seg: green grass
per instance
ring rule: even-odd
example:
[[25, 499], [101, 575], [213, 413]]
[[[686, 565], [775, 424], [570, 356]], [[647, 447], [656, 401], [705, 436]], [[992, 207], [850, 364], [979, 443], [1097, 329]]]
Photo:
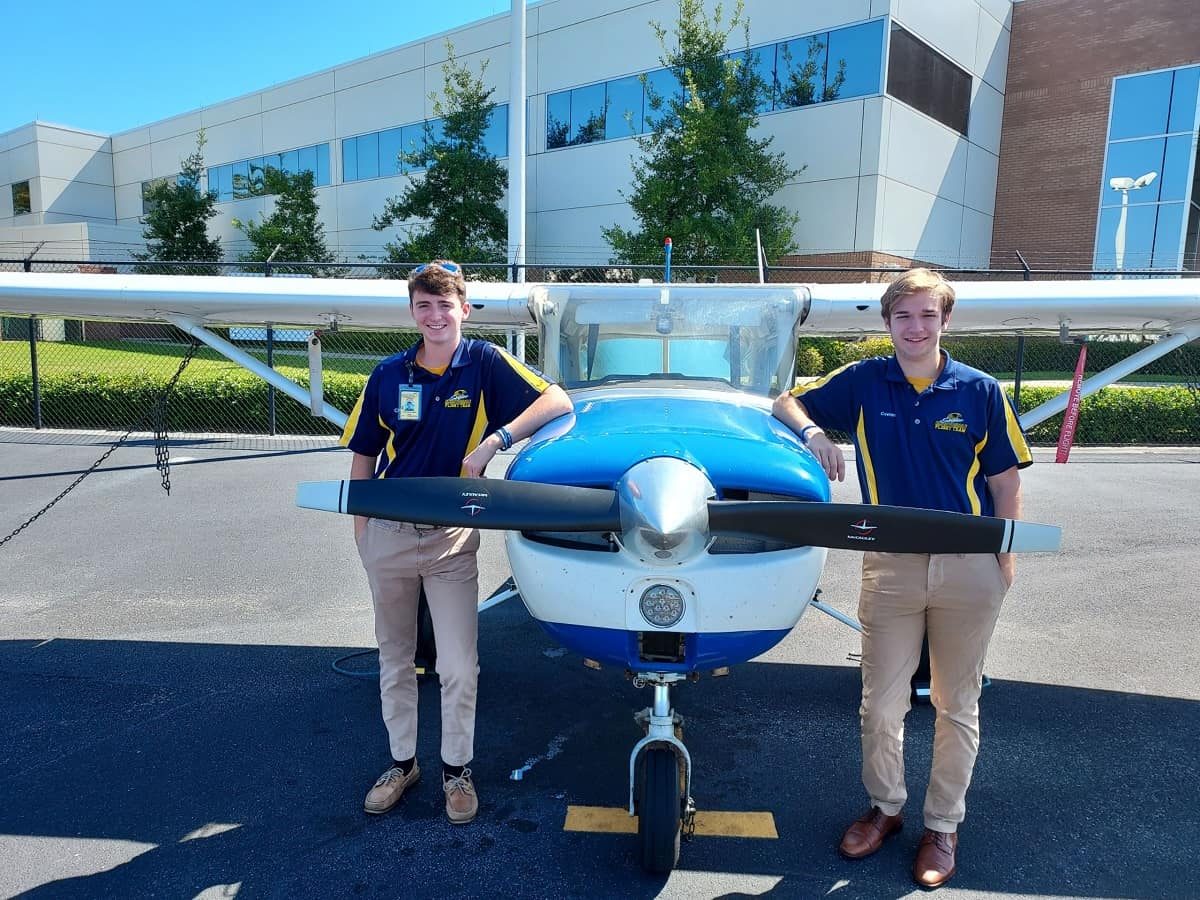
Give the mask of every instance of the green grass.
[[[38, 375], [68, 375], [76, 373], [116, 373], [168, 378], [173, 375], [187, 350], [179, 345], [147, 342], [114, 341], [81, 343], [61, 342], [38, 342]], [[185, 373], [194, 377], [209, 376], [232, 371], [241, 371], [241, 367], [205, 346], [197, 352]], [[339, 356], [323, 354], [323, 372], [368, 375], [381, 357]], [[0, 372], [26, 373], [30, 371], [29, 344], [22, 341], [2, 341], [0, 345]], [[306, 350], [281, 350], [275, 350], [275, 370], [294, 380], [309, 373]], [[242, 348], [265, 364], [267, 354], [261, 349]]]

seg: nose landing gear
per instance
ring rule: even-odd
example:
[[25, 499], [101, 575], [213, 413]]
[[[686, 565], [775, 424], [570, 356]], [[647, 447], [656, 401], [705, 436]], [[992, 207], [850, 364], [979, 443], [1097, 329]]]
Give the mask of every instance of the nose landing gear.
[[630, 756], [630, 815], [638, 816], [638, 845], [641, 865], [649, 873], [666, 873], [673, 869], [679, 859], [681, 836], [690, 837], [694, 829], [695, 807], [691, 795], [691, 762], [689, 754], [681, 739], [682, 719], [670, 708], [670, 684], [686, 679], [683, 675], [657, 673], [649, 675], [640, 674], [633, 679], [636, 687], [652, 685], [654, 689], [654, 705], [634, 716], [646, 729], [646, 736], [635, 745]]

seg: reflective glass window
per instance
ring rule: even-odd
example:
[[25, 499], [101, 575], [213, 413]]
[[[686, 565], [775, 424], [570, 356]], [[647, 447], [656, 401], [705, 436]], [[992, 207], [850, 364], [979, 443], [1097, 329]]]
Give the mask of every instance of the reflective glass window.
[[[827, 87], [831, 95], [827, 99], [838, 99], [878, 94], [880, 90], [883, 53], [884, 19], [832, 31], [828, 37], [828, 50], [830, 79]], [[845, 77], [840, 84], [836, 83], [839, 73]]]
[[1195, 270], [1200, 262], [1200, 206], [1192, 202], [1189, 206], [1187, 231], [1185, 237], [1183, 257], [1181, 261], [1182, 267]]
[[1188, 199], [1188, 184], [1192, 161], [1193, 134], [1171, 136], [1165, 139], [1165, 152], [1160, 178], [1161, 184], [1158, 197], [1163, 201], [1183, 201]]
[[1157, 207], [1158, 211], [1153, 247], [1152, 266], [1156, 268], [1178, 269], [1181, 265], [1181, 243], [1183, 238], [1185, 203], [1163, 203]]
[[779, 81], [777, 108], [798, 107], [826, 100], [826, 80], [828, 49], [826, 34], [817, 34], [780, 43], [778, 49], [777, 76]]
[[32, 208], [31, 201], [30, 184], [27, 180], [11, 184], [11, 195], [14, 215], [19, 215], [31, 213]]
[[1109, 140], [1161, 134], [1165, 133], [1169, 116], [1173, 75], [1172, 71], [1167, 71], [1116, 79], [1115, 83], [1109, 134]]
[[323, 143], [316, 146], [316, 157], [315, 182], [317, 186], [328, 186], [331, 182], [329, 159], [329, 144]]
[[[1116, 207], [1105, 208], [1101, 212], [1097, 236], [1095, 264], [1098, 268], [1146, 269], [1151, 265], [1154, 247], [1157, 205], [1132, 205], [1126, 208]], [[1118, 233], [1123, 211], [1125, 215], [1124, 235]]]
[[378, 177], [380, 172], [379, 167], [379, 157], [378, 153], [379, 139], [378, 133], [371, 133], [357, 137], [358, 149], [358, 176], [360, 180]]
[[298, 151], [292, 150], [280, 154], [280, 170], [289, 175], [295, 175], [299, 170]]
[[249, 160], [231, 164], [232, 194], [234, 199], [243, 199], [254, 195], [249, 178]]
[[317, 150], [316, 146], [302, 148], [297, 151], [299, 172], [312, 172], [314, 176], [314, 186], [316, 183], [316, 160]]
[[487, 153], [494, 157], [500, 158], [508, 156], [508, 105], [498, 105], [493, 109], [488, 126], [483, 135], [483, 144]]
[[401, 155], [403, 148], [403, 129], [398, 127], [380, 132], [378, 136], [378, 152], [380, 171], [381, 176], [390, 176], [398, 174], [404, 171]]
[[208, 190], [217, 193], [217, 202], [225, 202], [233, 199], [232, 178], [232, 166], [228, 165], [209, 168], [209, 177]]
[[571, 127], [568, 140], [570, 144], [583, 144], [603, 139], [605, 131], [605, 85], [601, 83], [574, 89], [571, 93]]
[[1161, 187], [1165, 141], [1162, 137], [1144, 140], [1115, 142], [1110, 145], [1102, 184], [1106, 189], [1102, 196], [1102, 205], [1118, 205], [1122, 203], [1121, 191], [1110, 188], [1112, 179], [1127, 177], [1135, 180], [1151, 172], [1157, 173], [1154, 181], [1142, 188], [1129, 191], [1129, 203], [1145, 203], [1158, 201]]
[[1194, 132], [1196, 128], [1196, 118], [1198, 91], [1200, 84], [1200, 65], [1175, 71], [1172, 93], [1172, 100], [1168, 123], [1168, 132]]
[[405, 160], [401, 171], [408, 172], [415, 168], [424, 168], [424, 154], [426, 134], [425, 124], [422, 122], [403, 126], [402, 130], [401, 143], [403, 152], [407, 154], [419, 154], [420, 163], [409, 159]]
[[682, 97], [683, 90], [673, 72], [669, 69], [661, 68], [645, 73], [645, 96], [642, 129], [642, 133], [654, 130], [659, 120], [665, 120], [673, 115], [670, 108], [671, 101]]
[[609, 139], [626, 137], [640, 133], [643, 113], [643, 89], [640, 78], [636, 75], [607, 82], [605, 137]]
[[264, 193], [264, 183], [263, 179], [266, 165], [266, 160], [263, 156], [249, 160], [248, 171], [251, 192], [254, 196]]
[[343, 180], [349, 182], [358, 180], [357, 153], [357, 138], [348, 138], [342, 140], [342, 164]]
[[964, 135], [968, 134], [968, 127], [972, 79], [968, 73], [897, 25], [892, 24], [887, 79], [887, 91], [890, 95]]
[[570, 130], [571, 108], [571, 91], [565, 91], [547, 95], [547, 116], [546, 125], [547, 149], [559, 148], [567, 145]]

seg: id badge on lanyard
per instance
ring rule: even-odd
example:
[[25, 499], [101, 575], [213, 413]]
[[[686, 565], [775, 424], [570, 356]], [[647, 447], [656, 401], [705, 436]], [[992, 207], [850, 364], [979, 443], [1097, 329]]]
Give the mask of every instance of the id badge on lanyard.
[[415, 385], [410, 383], [406, 386], [401, 386], [399, 392], [399, 403], [397, 409], [399, 421], [417, 422], [421, 420], [422, 412], [422, 385]]

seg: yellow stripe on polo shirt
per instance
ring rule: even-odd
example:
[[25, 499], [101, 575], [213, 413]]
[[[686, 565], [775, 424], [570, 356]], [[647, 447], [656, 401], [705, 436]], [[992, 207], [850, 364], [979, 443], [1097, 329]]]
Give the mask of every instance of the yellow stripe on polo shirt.
[[382, 467], [377, 476], [383, 478], [389, 467], [396, 457], [397, 453], [395, 442], [397, 436], [395, 432], [390, 429], [381, 415], [378, 419], [380, 425], [390, 436], [385, 444], [386, 464]]
[[879, 500], [873, 464], [868, 446], [865, 425], [864, 410], [861, 406], [856, 432], [857, 436], [856, 443], [861, 456], [867, 489], [869, 503], [879, 505]]
[[[464, 454], [464, 458], [476, 449], [483, 439], [483, 433], [486, 427], [488, 419], [486, 413], [484, 397], [481, 391], [475, 418]], [[460, 466], [460, 477], [465, 476], [465, 468]]]
[[358, 423], [361, 413], [364, 395], [361, 392], [348, 418], [339, 441], [341, 446], [347, 446], [357, 428]]
[[797, 397], [810, 390], [816, 389], [826, 384], [829, 380], [858, 362], [858, 360], [844, 365], [811, 382], [801, 385], [797, 385], [792, 388], [790, 392], [792, 396]]
[[1010, 403], [1004, 398], [1004, 404], [1006, 424], [1006, 432], [1020, 466], [1025, 466], [1032, 463], [1032, 455], [1015, 414]]
[[966, 477], [965, 492], [970, 504], [972, 515], [981, 515], [981, 503], [980, 498], [975, 488], [975, 480], [981, 466], [981, 454], [988, 440], [987, 434], [976, 444], [974, 449], [975, 457]]
[[496, 347], [500, 354], [515, 372], [520, 376], [539, 393], [544, 392], [551, 384], [502, 348]]

